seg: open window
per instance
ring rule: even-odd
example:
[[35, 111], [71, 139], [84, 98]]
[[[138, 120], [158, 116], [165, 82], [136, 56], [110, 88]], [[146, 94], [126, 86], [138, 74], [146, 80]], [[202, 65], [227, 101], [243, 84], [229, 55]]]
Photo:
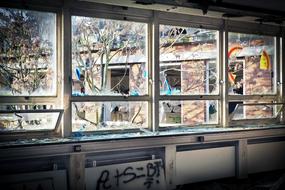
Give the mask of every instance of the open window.
[[57, 82], [59, 66], [57, 59], [56, 13], [7, 8], [0, 8], [0, 97], [0, 134], [4, 136], [7, 132], [16, 134], [19, 132], [25, 132], [27, 138], [31, 132], [50, 131], [59, 134], [58, 126], [63, 110], [60, 110], [60, 98], [58, 90], [60, 88]]
[[[245, 124], [248, 122], [252, 124], [261, 125], [272, 122], [270, 124], [278, 123], [280, 118], [280, 109], [284, 106], [277, 103], [276, 76], [277, 75], [276, 70], [276, 37], [271, 36], [237, 33], [230, 32], [228, 35], [228, 77], [229, 109], [230, 125], [241, 124]], [[271, 120], [275, 118], [274, 122]]]

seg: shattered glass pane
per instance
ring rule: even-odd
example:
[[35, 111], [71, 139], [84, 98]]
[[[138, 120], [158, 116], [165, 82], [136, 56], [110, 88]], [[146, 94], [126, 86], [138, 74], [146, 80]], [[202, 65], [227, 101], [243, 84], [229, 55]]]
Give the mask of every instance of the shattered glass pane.
[[217, 124], [218, 122], [218, 115], [217, 111], [218, 111], [217, 105], [218, 105], [217, 101], [211, 100], [204, 101], [200, 101], [196, 100], [198, 101], [162, 101], [161, 100], [159, 109], [160, 111], [160, 126], [180, 126], [187, 125], [192, 126], [190, 125], [211, 124]]
[[218, 94], [219, 89], [217, 83], [218, 83], [217, 60], [218, 55], [217, 48], [217, 43], [218, 35], [217, 31], [194, 28], [190, 28], [164, 25], [160, 25], [160, 95], [185, 95], [208, 94]]
[[81, 131], [92, 131], [113, 130], [120, 129], [118, 130], [127, 129], [131, 129], [146, 128], [148, 124], [147, 109], [147, 102], [119, 102], [76, 102], [72, 103], [72, 132]]
[[5, 110], [7, 111], [1, 110], [0, 113], [0, 132], [16, 132], [33, 131], [50, 130], [54, 130], [57, 124], [58, 120], [61, 115], [61, 111], [55, 110]]
[[[282, 107], [282, 105], [274, 105], [274, 103], [270, 102], [247, 101], [242, 102], [229, 102], [229, 109], [230, 119], [232, 120], [236, 120], [255, 119], [275, 118]], [[258, 104], [262, 104], [263, 105], [258, 105]]]
[[148, 77], [146, 42], [147, 30], [147, 24], [134, 22], [105, 19], [77, 16], [72, 16], [72, 94], [75, 96], [98, 95], [122, 95], [139, 96], [148, 94], [148, 89], [147, 85]]
[[270, 36], [266, 36], [250, 34], [235, 33], [229, 32], [228, 56], [228, 60], [229, 64], [228, 69], [229, 89], [229, 94], [236, 95], [253, 95], [268, 94], [272, 94], [276, 92], [275, 77], [274, 73], [275, 65], [275, 38]]
[[6, 8], [0, 8], [0, 95], [5, 96], [49, 96], [56, 95], [56, 85], [57, 81], [56, 74], [56, 15], [57, 14], [53, 13], [32, 11]]

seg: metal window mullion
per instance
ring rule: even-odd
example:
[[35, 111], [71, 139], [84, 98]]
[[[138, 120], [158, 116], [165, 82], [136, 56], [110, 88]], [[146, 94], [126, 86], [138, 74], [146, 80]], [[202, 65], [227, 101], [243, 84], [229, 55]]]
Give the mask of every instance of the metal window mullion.
[[[278, 72], [279, 70], [280, 72], [280, 40], [280, 36], [275, 36], [277, 37], [274, 37], [274, 55], [273, 65], [272, 63], [270, 64], [274, 66], [270, 66], [273, 67], [273, 81], [272, 79], [273, 87], [273, 91], [276, 95], [276, 101], [279, 102], [280, 100], [280, 88], [278, 88], [277, 83], [277, 81], [280, 81], [280, 76]], [[275, 114], [273, 115], [278, 114], [278, 110], [276, 106], [273, 106], [273, 112]], [[284, 106], [283, 104], [282, 106]]]
[[248, 101], [253, 100], [272, 101], [277, 100], [277, 96], [275, 95], [228, 95], [228, 100], [231, 101], [242, 101], [246, 100]]
[[[57, 87], [56, 93], [57, 95], [55, 104], [59, 106], [61, 109], [63, 106], [62, 98], [63, 92], [63, 82], [62, 78], [63, 72], [62, 73], [63, 63], [63, 57], [62, 52], [63, 48], [62, 39], [62, 26], [63, 28], [62, 20], [62, 16], [61, 12], [59, 12], [57, 13], [56, 26], [56, 48], [57, 46], [56, 55], [56, 77], [56, 89]], [[62, 130], [62, 125], [61, 128]]]
[[280, 71], [280, 56], [281, 58], [280, 53], [281, 53], [280, 48], [280, 38], [279, 36], [274, 38], [275, 42], [274, 47], [275, 45], [275, 49], [274, 53], [275, 55], [274, 57], [273, 70], [274, 68], [273, 73], [274, 74], [273, 83], [274, 93], [276, 93], [279, 98], [280, 91], [280, 88], [278, 88], [277, 83], [279, 80], [280, 82], [280, 73], [277, 72]]
[[219, 100], [220, 98], [220, 96], [218, 95], [175, 95], [171, 96], [161, 96], [160, 95], [159, 100], [168, 101], [172, 101], [189, 100], [199, 100], [197, 101], [202, 100]]
[[159, 77], [160, 77], [159, 72], [160, 72], [159, 59], [160, 50], [159, 49], [160, 41], [159, 30], [158, 13], [154, 12], [153, 20], [152, 25], [152, 73], [152, 129], [153, 131], [158, 130], [159, 126], [159, 98], [160, 94]]
[[221, 49], [222, 51], [220, 54], [222, 58], [221, 63], [222, 72], [220, 73], [221, 75], [222, 80], [221, 83], [222, 87], [221, 88], [221, 112], [221, 124], [223, 127], [227, 127], [229, 125], [228, 108], [228, 58], [227, 54], [228, 50], [228, 26], [227, 28], [228, 23], [227, 22], [229, 21], [225, 21], [223, 34], [220, 34], [220, 38], [221, 38], [220, 42], [222, 47]]
[[217, 84], [219, 89], [218, 104], [218, 125], [221, 125], [223, 120], [222, 119], [222, 115], [223, 111], [222, 107], [223, 89], [223, 83], [220, 81], [223, 81], [223, 38], [224, 24], [222, 24], [218, 32], [217, 37], [218, 37], [217, 44], [218, 53], [217, 54], [217, 63], [216, 63], [218, 75], [218, 84]]
[[100, 102], [113, 101], [145, 101], [149, 101], [152, 99], [148, 96], [125, 96], [127, 97], [121, 96], [71, 96], [70, 99], [73, 102], [97, 102], [102, 101]]
[[[274, 73], [276, 77], [274, 82], [275, 86], [274, 85], [277, 95], [277, 102], [284, 102], [283, 97], [283, 95], [282, 97], [284, 91], [282, 89], [282, 78], [285, 78], [282, 76], [282, 72], [283, 64], [282, 66], [283, 54], [283, 45], [282, 41], [283, 33], [282, 34], [283, 30], [281, 27], [280, 30], [281, 36], [274, 38], [276, 39], [275, 48], [275, 64], [276, 62], [275, 67]], [[283, 107], [283, 112], [281, 109], [281, 115], [280, 120], [282, 124], [284, 121], [284, 104]], [[275, 113], [279, 112], [277, 111], [279, 110], [274, 107], [275, 109]]]
[[[285, 80], [285, 67], [284, 63], [285, 57], [285, 45], [284, 41], [285, 37], [285, 30], [283, 26], [282, 28], [282, 34], [281, 49], [280, 54], [281, 52], [280, 59], [280, 68], [279, 72], [280, 78], [280, 82], [279, 86], [280, 90], [280, 96], [281, 102], [285, 102], [285, 84], [284, 86]], [[285, 121], [285, 108], [283, 107], [282, 117], [281, 118], [281, 122], [284, 123]]]
[[71, 135], [72, 131], [71, 108], [71, 101], [70, 103], [71, 95], [71, 88], [72, 90], [71, 81], [71, 61], [72, 63], [71, 56], [71, 16], [70, 14], [68, 5], [65, 5], [67, 6], [63, 8], [63, 15], [62, 19], [63, 25], [62, 31], [63, 29], [62, 35], [63, 33], [63, 42], [62, 40], [63, 45], [62, 54], [63, 54], [62, 59], [63, 57], [63, 79], [64, 83], [63, 88], [63, 105], [64, 111], [63, 120], [62, 135], [63, 137], [67, 137]]
[[147, 111], [148, 125], [148, 129], [152, 130], [152, 125], [153, 121], [152, 114], [152, 77], [153, 69], [152, 65], [154, 64], [153, 61], [153, 42], [152, 44], [153, 39], [153, 35], [152, 30], [153, 30], [152, 25], [153, 24], [151, 20], [151, 22], [148, 22], [147, 29], [147, 42], [146, 46], [147, 50], [147, 55], [148, 65], [147, 63], [148, 78], [147, 85], [148, 83], [147, 89], [148, 87], [148, 99], [149, 97]]
[[25, 97], [20, 96], [16, 97], [8, 96], [1, 96], [0, 99], [0, 104], [28, 104], [45, 103], [49, 104], [51, 103], [55, 103], [57, 99], [57, 97], [47, 97], [41, 96], [43, 97], [33, 97], [29, 96]]

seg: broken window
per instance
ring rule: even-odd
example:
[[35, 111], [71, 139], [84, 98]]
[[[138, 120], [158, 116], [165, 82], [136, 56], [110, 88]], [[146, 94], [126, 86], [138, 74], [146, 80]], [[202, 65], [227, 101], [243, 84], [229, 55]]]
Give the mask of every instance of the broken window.
[[[43, 106], [47, 106], [45, 105], [34, 105], [33, 104], [32, 109], [25, 106], [18, 106], [12, 105], [14, 106], [8, 105], [10, 106], [1, 106], [1, 108], [5, 107], [4, 110], [0, 110], [0, 132], [3, 134], [10, 132], [20, 132], [39, 131], [37, 132], [44, 131], [53, 131], [57, 129], [59, 125], [63, 111], [64, 110], [58, 109], [43, 109]], [[22, 108], [22, 107], [26, 107], [27, 108], [21, 109], [15, 109], [15, 107]], [[14, 107], [11, 109], [6, 109], [9, 107]], [[33, 108], [38, 107], [35, 109]]]
[[[79, 102], [72, 102], [72, 131], [98, 131], [107, 130], [143, 128], [148, 127], [147, 116], [148, 111], [146, 102], [141, 101], [142, 96], [148, 95], [148, 72], [146, 40], [147, 32], [147, 24], [135, 22], [97, 18], [77, 16], [72, 16], [72, 95], [78, 97]], [[89, 102], [80, 101], [81, 96], [92, 96]], [[138, 101], [132, 102], [128, 102], [128, 97], [136, 97]], [[98, 101], [97, 96], [103, 97], [103, 101]], [[120, 101], [115, 101], [114, 97], [119, 98]]]
[[[276, 65], [275, 54], [275, 37], [262, 35], [236, 33], [230, 32], [228, 36], [228, 91], [229, 95], [239, 95], [242, 98], [236, 98], [229, 96], [229, 113], [230, 123], [235, 123], [235, 121], [256, 120], [251, 123], [261, 125], [266, 122], [259, 120], [264, 119], [275, 118], [281, 113], [277, 113], [280, 111], [276, 102], [276, 78], [275, 69]], [[272, 124], [278, 122], [276, 121], [270, 121]], [[243, 98], [246, 94], [247, 98]], [[256, 119], [259, 119], [258, 123]]]
[[89, 131], [97, 131], [112, 130], [133, 129], [144, 128], [148, 127], [148, 123], [146, 112], [147, 114], [147, 102], [125, 102], [112, 101], [108, 102], [75, 102], [72, 104], [73, 132], [80, 131], [80, 132]]
[[164, 95], [185, 95], [208, 94], [218, 94], [218, 88], [217, 81], [218, 83], [217, 62], [217, 31], [194, 28], [177, 27], [165, 25], [160, 25], [160, 72], [161, 94]]
[[217, 57], [218, 53], [217, 49], [217, 31], [196, 28], [182, 27], [166, 25], [160, 25], [160, 95], [165, 96], [170, 96], [169, 99], [173, 96], [181, 96], [181, 101], [166, 101], [160, 102], [160, 124], [161, 126], [177, 124], [190, 126], [192, 125], [217, 123], [217, 101], [212, 101], [210, 97], [208, 101], [185, 101], [182, 99], [186, 96], [191, 96], [197, 99], [204, 95], [216, 95], [219, 93], [218, 82], [218, 74]]
[[146, 61], [146, 24], [134, 22], [95, 18], [76, 16], [72, 16], [72, 94], [75, 96], [102, 95], [124, 95], [137, 96], [146, 95], [148, 92], [147, 84], [148, 76]]
[[217, 101], [200, 101], [196, 100], [198, 101], [161, 101], [160, 104], [160, 125], [163, 126], [168, 126], [172, 125], [179, 126], [191, 126], [198, 125], [213, 124], [217, 124], [218, 122], [218, 118]]
[[33, 132], [28, 135], [37, 134], [34, 132], [59, 132], [58, 128], [63, 111], [60, 107], [60, 97], [57, 93], [58, 83], [58, 71], [56, 39], [56, 13], [48, 12], [44, 12], [29, 10], [6, 8], [0, 8], [0, 101], [0, 134], [3, 135], [11, 133]]

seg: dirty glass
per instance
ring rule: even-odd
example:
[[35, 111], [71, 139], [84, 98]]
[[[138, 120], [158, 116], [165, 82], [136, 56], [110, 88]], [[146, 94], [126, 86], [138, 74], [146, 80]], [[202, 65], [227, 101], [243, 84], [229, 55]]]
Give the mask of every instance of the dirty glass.
[[19, 104], [16, 103], [12, 104], [0, 104], [0, 110], [12, 111], [15, 110], [45, 110], [56, 109], [59, 107], [54, 104], [39, 103], [33, 104], [35, 103], [28, 103], [30, 104], [25, 103]]
[[187, 126], [203, 124], [217, 124], [218, 122], [218, 105], [217, 101], [211, 100], [205, 100], [207, 101], [202, 100], [200, 100], [195, 101], [160, 101], [159, 108], [159, 122], [161, 127], [166, 126], [180, 126], [187, 125]]
[[72, 102], [72, 132], [96, 131], [113, 130], [120, 129], [118, 130], [127, 129], [133, 129], [146, 128], [148, 124], [147, 106], [147, 102], [120, 102], [116, 101], [112, 102]]
[[186, 95], [209, 94], [218, 94], [218, 84], [217, 59], [218, 55], [217, 46], [217, 41], [218, 35], [217, 31], [211, 30], [164, 25], [160, 25], [160, 95]]
[[49, 96], [56, 95], [56, 13], [40, 12], [6, 8], [0, 8], [0, 96]]
[[283, 108], [283, 105], [279, 105], [269, 101], [268, 102], [254, 101], [231, 101], [233, 102], [229, 102], [229, 116], [230, 120], [236, 120], [255, 119], [260, 119], [273, 118], [280, 114]]
[[0, 133], [7, 132], [17, 132], [34, 131], [49, 130], [53, 130], [57, 127], [58, 121], [63, 111], [61, 110], [41, 110], [37, 109], [39, 110], [0, 110]]
[[72, 94], [75, 96], [98, 95], [124, 95], [137, 96], [146, 95], [148, 92], [147, 84], [148, 78], [146, 42], [147, 30], [147, 24], [143, 23], [105, 19], [76, 16], [72, 16]]
[[276, 92], [275, 85], [275, 77], [274, 73], [275, 63], [275, 38], [270, 36], [266, 36], [250, 34], [234, 33], [230, 32], [228, 36], [228, 75], [229, 87], [228, 92], [232, 95], [253, 95], [268, 94], [272, 94]]

